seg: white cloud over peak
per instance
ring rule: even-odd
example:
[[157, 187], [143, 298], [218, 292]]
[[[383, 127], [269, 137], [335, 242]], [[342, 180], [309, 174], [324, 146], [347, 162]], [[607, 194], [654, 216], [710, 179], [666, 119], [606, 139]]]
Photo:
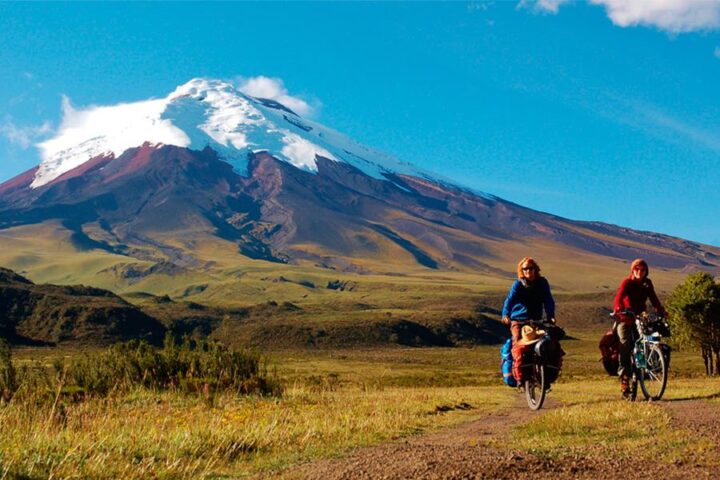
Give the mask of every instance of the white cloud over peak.
[[[672, 33], [681, 33], [702, 30], [712, 30], [720, 28], [720, 0], [589, 0], [591, 4], [604, 7], [609, 18], [614, 24], [621, 27], [641, 26], [654, 27]], [[561, 6], [570, 0], [537, 0], [534, 4], [534, 10], [556, 14]], [[528, 4], [527, 0], [521, 0], [520, 7]]]
[[67, 96], [62, 96], [62, 119], [57, 136], [38, 145], [41, 149], [47, 152], [56, 152], [81, 144], [90, 145], [96, 143], [97, 139], [102, 137], [104, 150], [95, 154], [110, 152], [120, 153], [130, 147], [137, 146], [150, 139], [155, 143], [163, 143], [183, 146], [189, 144], [187, 136], [169, 121], [160, 117], [167, 106], [167, 99], [160, 99], [118, 104], [109, 106], [91, 106], [75, 110]]
[[11, 143], [19, 146], [23, 149], [27, 149], [29, 147], [40, 138], [52, 132], [52, 127], [49, 121], [46, 121], [42, 124], [38, 126], [17, 126], [12, 120], [8, 118], [0, 126], [0, 135], [4, 136]]
[[237, 88], [244, 93], [253, 97], [270, 99], [279, 102], [302, 116], [307, 116], [312, 115], [314, 109], [304, 100], [298, 97], [292, 96], [285, 87], [282, 79], [263, 76], [246, 78], [242, 77], [237, 80]]

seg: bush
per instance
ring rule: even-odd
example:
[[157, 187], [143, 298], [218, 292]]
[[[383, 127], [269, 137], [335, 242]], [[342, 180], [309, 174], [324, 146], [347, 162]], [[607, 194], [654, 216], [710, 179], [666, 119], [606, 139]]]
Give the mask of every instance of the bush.
[[167, 335], [163, 349], [157, 349], [142, 341], [132, 341], [114, 345], [105, 351], [76, 360], [68, 365], [56, 365], [56, 371], [64, 373], [66, 385], [73, 385], [92, 395], [105, 395], [114, 390], [126, 391], [138, 387], [160, 390], [173, 389], [188, 392], [231, 391], [242, 394], [281, 395], [281, 389], [278, 382], [269, 376], [265, 364], [257, 353], [230, 349], [217, 342], [197, 341], [186, 338], [178, 345], [171, 335]]
[[233, 392], [239, 395], [253, 394], [281, 396], [282, 388], [275, 375], [268, 375], [266, 363], [260, 355], [254, 352], [233, 350], [217, 342], [196, 341], [186, 338], [178, 345], [171, 336], [167, 336], [163, 349], [158, 349], [143, 341], [133, 341], [116, 344], [103, 351], [82, 356], [67, 363], [57, 361], [50, 369], [38, 363], [17, 369], [13, 364], [8, 344], [0, 338], [0, 401], [8, 401], [15, 396], [41, 402], [56, 399], [58, 395], [71, 396], [76, 399], [86, 396], [106, 396], [113, 392], [125, 392], [138, 388], [158, 390], [174, 390], [186, 393], [199, 393], [211, 401], [217, 392]]

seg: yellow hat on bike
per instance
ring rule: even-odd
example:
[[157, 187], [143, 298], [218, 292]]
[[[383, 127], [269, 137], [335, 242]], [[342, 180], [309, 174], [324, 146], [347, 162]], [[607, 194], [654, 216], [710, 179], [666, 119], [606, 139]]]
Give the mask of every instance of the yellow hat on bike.
[[544, 330], [538, 329], [531, 325], [523, 325], [521, 332], [521, 340], [518, 342], [523, 345], [529, 345], [534, 343], [540, 340], [546, 333]]

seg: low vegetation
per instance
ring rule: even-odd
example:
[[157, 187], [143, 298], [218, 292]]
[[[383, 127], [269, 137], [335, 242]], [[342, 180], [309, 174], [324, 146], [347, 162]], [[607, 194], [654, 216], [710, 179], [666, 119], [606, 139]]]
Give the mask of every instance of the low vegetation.
[[[177, 342], [168, 336], [162, 349], [137, 341], [102, 349], [96, 346], [24, 347], [10, 349], [0, 342], [0, 478], [229, 478], [257, 474], [275, 475], [279, 470], [314, 459], [341, 455], [356, 447], [381, 443], [441, 428], [498, 411], [519, 407], [518, 393], [500, 383], [498, 346], [471, 345], [461, 348], [410, 348], [378, 343], [348, 349], [318, 340], [312, 349], [292, 349], [273, 336], [280, 348], [272, 351], [272, 360], [241, 348], [250, 329], [262, 317], [271, 325], [281, 321], [298, 328], [312, 317], [313, 333], [356, 324], [359, 309], [338, 301], [335, 312], [326, 305], [304, 304], [300, 310], [282, 302], [236, 312], [237, 318], [215, 320], [215, 313], [187, 304], [186, 324], [192, 336]], [[720, 455], [704, 437], [675, 426], [664, 404], [621, 403], [616, 379], [607, 378], [600, 364], [597, 340], [610, 325], [604, 305], [610, 305], [611, 294], [603, 292], [583, 296], [557, 293], [559, 317], [570, 337], [562, 343], [566, 353], [564, 372], [549, 397], [561, 407], [527, 415], [527, 421], [495, 441], [542, 457], [559, 458], [620, 456], [639, 451], [638, 458], [672, 463], [683, 460], [720, 465]], [[673, 360], [666, 400], [697, 399], [718, 402], [720, 386], [704, 376], [704, 366], [696, 351], [674, 338]], [[364, 313], [377, 316], [378, 320], [401, 318], [432, 322], [448, 314], [439, 298], [424, 318], [405, 303], [410, 297], [400, 297], [391, 309], [368, 305]], [[454, 306], [468, 315], [496, 317], [502, 295], [487, 294], [479, 311], [469, 302]], [[199, 340], [194, 327], [212, 313], [212, 339], [227, 340], [228, 347], [216, 342]], [[181, 306], [148, 295], [146, 302], [177, 310]]]
[[166, 390], [182, 393], [201, 393], [206, 396], [222, 393], [270, 395], [279, 396], [282, 389], [277, 379], [267, 373], [267, 365], [258, 353], [228, 348], [217, 342], [196, 341], [186, 337], [178, 344], [172, 336], [167, 335], [163, 349], [156, 348], [142, 341], [131, 341], [77, 356], [68, 361], [56, 360], [51, 367], [39, 363], [25, 364], [18, 368], [13, 363], [8, 344], [0, 339], [0, 396], [5, 402], [17, 397], [20, 402], [29, 399], [37, 402], [49, 398], [57, 400], [60, 396], [85, 397], [104, 397], [114, 393], [123, 394], [140, 388], [156, 392]]
[[615, 461], [624, 459], [639, 463], [648, 462], [664, 464], [701, 466], [713, 469], [720, 467], [720, 452], [717, 448], [716, 438], [704, 435], [702, 430], [691, 431], [673, 421], [673, 409], [667, 407], [678, 402], [693, 400], [713, 402], [720, 396], [720, 385], [703, 378], [681, 378], [673, 375], [663, 402], [628, 402], [620, 401], [616, 381], [590, 381], [558, 386], [551, 398], [562, 402], [562, 406], [535, 417], [516, 427], [505, 441], [536, 456], [569, 461], [580, 458], [594, 458], [601, 462]]
[[4, 339], [0, 338], [0, 402], [6, 401], [10, 400], [17, 389], [17, 373], [12, 361], [10, 346]]
[[[360, 350], [283, 351], [272, 354], [278, 379], [284, 386], [282, 395], [244, 394], [235, 389], [184, 389], [176, 382], [120, 382], [103, 394], [75, 395], [70, 387], [73, 365], [83, 365], [107, 355], [131, 352], [132, 363], [142, 358], [155, 368], [166, 364], [164, 348], [150, 353], [136, 343], [118, 349], [85, 351], [29, 348], [16, 350], [13, 364], [19, 378], [40, 359], [54, 378], [49, 402], [19, 394], [0, 406], [0, 478], [62, 478], [76, 476], [87, 478], [219, 478], [268, 473], [311, 459], [341, 455], [354, 447], [379, 443], [444, 427], [500, 410], [519, 407], [518, 393], [500, 383], [497, 346], [466, 348], [384, 348]], [[543, 456], [563, 458], [571, 454], [589, 456], [613, 455], [622, 448], [663, 453], [661, 461], [674, 462], [677, 456], [703, 453], [703, 462], [715, 461], [707, 441], [675, 428], [661, 404], [629, 404], [619, 401], [617, 380], [606, 377], [599, 363], [596, 342], [599, 331], [571, 331], [573, 339], [565, 342], [567, 368], [550, 395], [551, 401], [560, 402], [564, 407], [528, 416], [526, 423], [496, 441]], [[720, 386], [692, 373], [703, 371], [699, 358], [691, 352], [680, 351], [675, 355], [667, 399], [710, 398], [720, 395]], [[58, 396], [59, 374], [52, 364], [67, 364], [64, 385]], [[200, 354], [204, 348], [198, 344], [180, 356]]]
[[[282, 396], [240, 395], [221, 392], [210, 402], [202, 395], [188, 395], [170, 390], [155, 391], [141, 387], [77, 401], [68, 397], [57, 404], [32, 402], [15, 398], [0, 408], [0, 477], [13, 478], [149, 478], [224, 478], [269, 471], [305, 460], [338, 455], [354, 447], [387, 441], [452, 424], [502, 407], [510, 403], [509, 392], [493, 387], [387, 387], [365, 383], [345, 383], [331, 372], [321, 371], [314, 376], [288, 382]], [[367, 378], [376, 377], [386, 368], [386, 364], [365, 372]]]

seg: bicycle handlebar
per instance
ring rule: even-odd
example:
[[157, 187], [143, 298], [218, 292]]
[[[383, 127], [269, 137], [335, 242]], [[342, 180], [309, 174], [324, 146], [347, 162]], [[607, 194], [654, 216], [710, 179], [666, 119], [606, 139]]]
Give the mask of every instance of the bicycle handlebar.
[[[608, 315], [614, 319], [619, 316], [625, 315], [630, 316], [634, 319], [637, 319], [640, 315], [637, 314], [631, 310], [626, 310], [625, 310], [618, 312], [612, 312]], [[656, 318], [659, 319], [663, 319], [666, 317], [660, 314], [656, 313], [655, 313]]]
[[528, 324], [541, 327], [545, 327], [547, 328], [556, 326], [556, 323], [554, 323], [549, 320], [523, 320], [525, 321], [521, 321], [521, 323], [526, 324]]

